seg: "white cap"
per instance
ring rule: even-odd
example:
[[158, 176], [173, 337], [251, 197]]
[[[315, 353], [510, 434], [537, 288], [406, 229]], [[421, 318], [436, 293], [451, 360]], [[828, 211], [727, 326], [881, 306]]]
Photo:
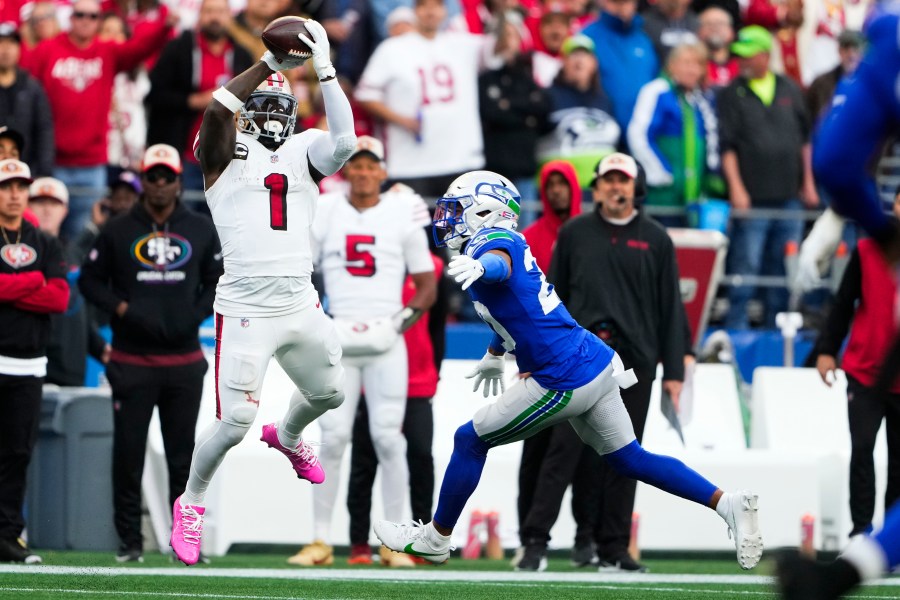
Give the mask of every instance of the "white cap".
[[34, 180], [30, 187], [29, 192], [30, 198], [50, 198], [58, 201], [65, 205], [69, 204], [69, 194], [67, 188], [63, 182], [53, 177], [42, 177]]
[[16, 159], [5, 159], [0, 162], [0, 182], [18, 179], [23, 180], [30, 184], [32, 180], [30, 169], [26, 163]]
[[600, 161], [597, 167], [596, 172], [597, 177], [602, 177], [607, 173], [613, 171], [618, 171], [623, 173], [633, 179], [637, 178], [638, 174], [638, 167], [636, 161], [630, 156], [626, 154], [617, 152], [609, 155]]
[[348, 160], [352, 159], [359, 154], [364, 153], [368, 153], [375, 157], [379, 161], [384, 161], [384, 147], [381, 141], [373, 137], [364, 135], [357, 138], [356, 147]]
[[405, 6], [399, 6], [390, 12], [386, 18], [385, 25], [386, 29], [389, 30], [395, 25], [402, 23], [416, 24], [416, 15], [412, 8]]
[[156, 144], [149, 147], [144, 154], [141, 172], [145, 173], [154, 166], [161, 165], [167, 166], [175, 172], [180, 174], [182, 170], [181, 160], [178, 151], [172, 146], [165, 144]]

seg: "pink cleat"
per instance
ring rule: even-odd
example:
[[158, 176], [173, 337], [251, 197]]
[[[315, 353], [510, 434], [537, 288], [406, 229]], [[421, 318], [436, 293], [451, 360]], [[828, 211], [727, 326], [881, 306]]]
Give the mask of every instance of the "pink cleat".
[[299, 478], [307, 480], [314, 484], [322, 483], [325, 479], [325, 472], [311, 446], [307, 443], [301, 440], [298, 446], [294, 449], [289, 449], [283, 446], [278, 438], [276, 425], [272, 423], [263, 426], [261, 440], [269, 446], [278, 450], [288, 458]]
[[177, 497], [173, 507], [173, 523], [170, 543], [178, 559], [188, 566], [198, 563], [199, 558], [202, 532], [203, 518], [206, 508], [198, 505], [181, 505], [181, 497]]

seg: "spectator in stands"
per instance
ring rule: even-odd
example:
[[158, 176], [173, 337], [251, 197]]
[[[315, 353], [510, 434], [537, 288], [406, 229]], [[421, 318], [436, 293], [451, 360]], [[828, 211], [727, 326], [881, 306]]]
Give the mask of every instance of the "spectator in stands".
[[[433, 359], [434, 350], [429, 330], [429, 313], [425, 315], [404, 333], [408, 360], [408, 379], [406, 407], [402, 429], [407, 442], [407, 461], [409, 472], [410, 504], [413, 521], [431, 521], [434, 495], [434, 466], [432, 447], [434, 427], [432, 401], [437, 389], [439, 371]], [[366, 402], [361, 400], [354, 424], [352, 441], [350, 479], [348, 489], [347, 506], [350, 517], [349, 525], [351, 546], [349, 564], [371, 564], [371, 549], [368, 542], [371, 522], [371, 493], [377, 471], [378, 463], [368, 424], [369, 420]], [[402, 300], [406, 304], [417, 292], [412, 277], [407, 277], [404, 286]], [[432, 255], [436, 280], [440, 280], [444, 266], [442, 259]], [[381, 562], [389, 564], [396, 558], [390, 555], [390, 560]], [[425, 561], [410, 557], [417, 564]]]
[[387, 39], [379, 45], [366, 67], [356, 91], [356, 98], [369, 113], [386, 124], [387, 173], [392, 181], [405, 183], [426, 198], [440, 197], [459, 173], [484, 167], [484, 153], [478, 105], [478, 73], [488, 54], [499, 54], [506, 46], [506, 27], [498, 23], [498, 37], [441, 31], [447, 15], [444, 0], [415, 0], [417, 29], [415, 33]]
[[43, 86], [49, 98], [52, 115], [56, 121], [65, 122], [67, 126], [55, 128], [56, 150], [54, 176], [66, 184], [70, 193], [70, 211], [61, 231], [62, 237], [71, 239], [82, 229], [90, 217], [91, 204], [102, 194], [106, 184], [107, 142], [108, 125], [115, 74], [132, 69], [157, 50], [164, 43], [175, 17], [163, 4], [159, 7], [157, 19], [139, 26], [128, 41], [122, 43], [99, 40], [100, 8], [99, 0], [77, 0], [73, 5], [70, 30], [42, 43], [22, 63]]
[[41, 1], [31, 4], [31, 13], [21, 26], [22, 41], [27, 49], [33, 48], [42, 41], [53, 38], [59, 34], [61, 30], [57, 10], [57, 3], [50, 1]]
[[612, 104], [613, 114], [622, 131], [626, 130], [631, 119], [632, 111], [641, 87], [658, 76], [660, 67], [652, 41], [643, 30], [643, 18], [637, 14], [637, 0], [600, 0], [601, 13], [598, 19], [585, 27], [582, 33], [593, 41], [597, 58], [599, 62], [600, 81]]
[[693, 0], [691, 4], [692, 9], [696, 14], [701, 15], [710, 8], [717, 8], [726, 12], [729, 16], [732, 29], [737, 29], [741, 25], [742, 9], [742, 4], [737, 0]]
[[83, 262], [94, 243], [101, 227], [111, 218], [129, 211], [138, 201], [141, 191], [140, 176], [132, 171], [122, 171], [110, 184], [108, 192], [106, 196], [96, 201], [92, 207], [90, 220], [79, 234], [66, 248], [72, 258], [71, 262], [80, 266]]
[[799, 85], [803, 86], [800, 39], [799, 32], [804, 22], [804, 0], [750, 0], [746, 7], [744, 17], [744, 26], [755, 25], [765, 28], [772, 34], [773, 40], [770, 59], [773, 71], [786, 76]]
[[142, 166], [140, 201], [126, 214], [103, 227], [83, 267], [80, 283], [83, 296], [111, 316], [112, 348], [106, 373], [112, 389], [114, 417], [113, 464], [114, 521], [121, 543], [116, 558], [119, 562], [142, 562], [143, 542], [141, 531], [141, 484], [148, 431], [154, 407], [158, 409], [167, 460], [170, 501], [174, 501], [185, 487], [190, 467], [204, 375], [208, 366], [200, 348], [198, 331], [200, 323], [211, 314], [216, 284], [222, 272], [221, 250], [212, 220], [188, 210], [180, 201], [182, 171], [179, 152], [170, 146], [160, 145], [148, 147]]
[[[858, 243], [845, 270], [828, 317], [823, 323], [814, 351], [817, 369], [824, 383], [831, 388], [837, 367], [837, 358], [848, 332], [850, 336], [840, 364], [847, 376], [848, 411], [851, 445], [849, 489], [850, 493], [850, 512], [853, 525], [850, 536], [872, 532], [876, 497], [875, 467], [873, 457], [877, 434], [884, 421], [888, 444], [887, 486], [883, 506], [889, 507], [900, 498], [900, 385], [895, 376], [889, 389], [880, 391], [875, 384], [886, 355], [898, 333], [895, 309], [898, 298], [896, 272], [884, 259], [881, 251], [874, 240], [867, 238]], [[900, 218], [900, 189], [893, 202], [893, 215]]]
[[[546, 563], [550, 530], [557, 519], [565, 490], [572, 483], [572, 511], [577, 527], [571, 561], [580, 567], [597, 562], [593, 541], [596, 496], [593, 479], [581, 471], [582, 467], [596, 467], [596, 453], [583, 443], [569, 423], [561, 423], [524, 440], [518, 478], [519, 490], [517, 505], [522, 553], [515, 565], [517, 570], [528, 571], [542, 570]], [[543, 214], [536, 222], [522, 231], [538, 266], [545, 274], [550, 272], [552, 255], [560, 227], [581, 212], [581, 190], [574, 167], [566, 161], [558, 160], [546, 163], [540, 171], [540, 185]]]
[[698, 38], [699, 20], [697, 14], [690, 8], [691, 0], [656, 0], [642, 14], [644, 21], [643, 26], [645, 31], [652, 41], [660, 64], [665, 65], [669, 54], [676, 47], [697, 42]]
[[[109, 120], [108, 145], [108, 171], [113, 175], [124, 169], [138, 168], [146, 145], [147, 121], [145, 105], [145, 99], [150, 89], [150, 83], [146, 70], [142, 64], [129, 71], [116, 74], [113, 87], [113, 99]], [[116, 13], [108, 13], [103, 16], [98, 39], [123, 43], [128, 39], [125, 21]]]
[[[697, 42], [677, 47], [669, 54], [664, 75], [649, 83], [641, 89], [628, 131], [628, 144], [636, 158], [646, 171], [647, 205], [684, 209], [698, 202], [705, 191], [710, 176], [719, 171], [718, 126], [714, 110], [702, 92], [702, 81], [706, 71], [706, 48], [701, 44]], [[684, 227], [688, 225], [687, 214], [662, 214], [656, 218], [666, 227]], [[723, 186], [719, 186], [717, 196], [721, 197], [724, 191]]]
[[0, 423], [0, 562], [40, 563], [42, 559], [30, 550], [20, 537], [25, 526], [23, 511], [27, 469], [37, 437], [41, 411], [42, 386], [46, 372], [46, 349], [50, 326], [49, 315], [65, 311], [69, 295], [62, 249], [58, 240], [42, 232], [22, 217], [27, 204], [31, 175], [27, 164], [15, 159], [0, 160], [0, 232], [2, 236], [4, 260], [0, 261], [0, 396], [3, 400], [4, 416]]
[[253, 60], [248, 52], [227, 34], [232, 20], [227, 0], [202, 0], [196, 30], [185, 31], [178, 37], [167, 44], [150, 74], [151, 89], [146, 101], [150, 111], [147, 144], [165, 143], [179, 149], [182, 153], [185, 189], [202, 191], [204, 187], [202, 174], [198, 160], [194, 157], [193, 142], [198, 134], [203, 113], [212, 98], [212, 92], [226, 82], [252, 65]]
[[[511, 178], [525, 202], [537, 200], [537, 190], [533, 180], [537, 169], [536, 156], [537, 141], [545, 126], [550, 107], [549, 94], [535, 83], [530, 63], [520, 50], [521, 31], [521, 17], [516, 13], [510, 13], [506, 22], [508, 42], [501, 68], [484, 71], [478, 79], [479, 105], [484, 143], [485, 168]], [[523, 226], [533, 220], [533, 211], [524, 210], [519, 220]]]
[[[47, 349], [47, 369], [46, 382], [62, 386], [84, 386], [88, 354], [102, 363], [107, 363], [111, 348], [100, 335], [92, 320], [77, 286], [81, 263], [75, 261], [70, 243], [64, 250], [64, 258], [68, 266], [67, 279], [70, 290], [69, 302], [65, 313], [51, 315], [50, 337]], [[63, 182], [51, 177], [37, 178], [30, 186], [28, 204], [39, 220], [41, 231], [58, 238], [59, 231], [68, 209], [68, 192]]]
[[286, 14], [290, 5], [290, 0], [247, 0], [246, 6], [229, 24], [228, 35], [249, 53], [254, 61], [259, 59], [266, 50], [261, 38], [262, 31], [271, 21]]
[[549, 87], [555, 79], [562, 66], [563, 58], [561, 53], [563, 42], [570, 36], [572, 19], [571, 15], [563, 9], [561, 4], [553, 1], [540, 16], [537, 27], [537, 38], [534, 51], [531, 56], [534, 80], [542, 87]]
[[724, 9], [715, 6], [711, 6], [699, 14], [699, 23], [698, 36], [708, 51], [707, 72], [704, 87], [715, 92], [728, 85], [732, 80], [738, 76], [739, 70], [738, 59], [731, 54], [730, 45], [734, 39], [734, 30], [731, 15]]
[[[330, 477], [314, 489], [314, 541], [288, 561], [301, 566], [331, 564], [333, 557], [330, 535], [343, 455], [351, 438], [360, 395], [364, 387], [370, 411], [369, 428], [382, 473], [383, 509], [388, 518], [402, 519], [409, 479], [406, 441], [401, 431], [406, 407], [408, 373], [406, 345], [402, 336], [434, 303], [436, 294], [434, 267], [423, 228], [430, 218], [422, 198], [414, 194], [380, 193], [385, 177], [383, 144], [371, 137], [358, 138], [355, 150], [343, 169], [350, 184], [350, 192], [320, 197], [312, 232], [317, 268], [322, 274], [327, 303], [343, 350], [343, 365], [345, 370], [344, 403], [319, 418], [323, 441], [319, 460]], [[381, 555], [392, 566], [413, 566], [408, 556], [389, 552]], [[401, 300], [406, 273], [414, 279], [416, 294], [404, 305]]]
[[22, 150], [24, 145], [24, 140], [21, 134], [16, 130], [3, 125], [0, 129], [0, 161], [9, 158], [21, 159]]
[[838, 37], [840, 63], [832, 70], [816, 78], [805, 92], [810, 116], [815, 123], [822, 117], [831, 105], [833, 96], [838, 83], [844, 76], [851, 74], [855, 71], [862, 57], [862, 48], [864, 41], [861, 33], [851, 30], [843, 30]]
[[[799, 243], [804, 221], [789, 212], [804, 207], [815, 208], [819, 202], [811, 166], [810, 123], [803, 96], [798, 86], [787, 77], [774, 74], [769, 68], [769, 54], [772, 43], [772, 36], [761, 26], [747, 26], [740, 31], [731, 51], [740, 58], [741, 75], [719, 94], [718, 106], [723, 173], [728, 184], [733, 219], [728, 260], [730, 273], [744, 276], [769, 275], [785, 277], [784, 254], [788, 242]], [[730, 307], [724, 325], [731, 330], [748, 328], [747, 302], [755, 293], [754, 285], [733, 285], [729, 292]], [[776, 314], [787, 308], [787, 288], [771, 287], [766, 289], [765, 326], [774, 327]], [[756, 217], [743, 215], [749, 208], [781, 209], [785, 218]]]
[[54, 137], [53, 118], [47, 96], [41, 84], [19, 66], [21, 54], [21, 38], [19, 32], [12, 23], [0, 23], [0, 126], [14, 127], [21, 140], [18, 144], [21, 155], [19, 158], [30, 166], [35, 174], [39, 176], [49, 175], [53, 169]]
[[386, 25], [388, 37], [395, 37], [416, 30], [416, 19], [415, 12], [410, 8], [406, 6], [399, 6], [392, 11], [388, 16], [385, 25]]
[[542, 162], [557, 159], [567, 160], [575, 167], [582, 188], [586, 188], [591, 181], [593, 169], [601, 158], [615, 151], [620, 142], [621, 130], [612, 114], [613, 108], [598, 78], [598, 71], [594, 43], [587, 36], [579, 34], [568, 38], [563, 45], [562, 51], [564, 58], [563, 66], [552, 86], [548, 90], [551, 102], [548, 124], [549, 132], [543, 136], [538, 145], [538, 159]]
[[[634, 368], [638, 383], [621, 391], [639, 443], [642, 438], [658, 361], [663, 363], [662, 385], [677, 404], [683, 382], [685, 347], [685, 313], [680, 299], [678, 273], [673, 243], [663, 228], [634, 205], [645, 194], [638, 165], [629, 155], [615, 153], [603, 159], [597, 167], [597, 176], [591, 187], [595, 204], [594, 212], [572, 219], [560, 229], [549, 277], [561, 299], [577, 322], [600, 337], [619, 354], [626, 368]], [[647, 569], [627, 554], [636, 482], [619, 475], [602, 460], [598, 476], [600, 494], [595, 535], [601, 566], [611, 570], [642, 571]]]

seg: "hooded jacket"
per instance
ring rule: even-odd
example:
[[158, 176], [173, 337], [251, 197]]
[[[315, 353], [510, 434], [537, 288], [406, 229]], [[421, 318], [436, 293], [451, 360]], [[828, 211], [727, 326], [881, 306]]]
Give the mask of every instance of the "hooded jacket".
[[559, 216], [550, 207], [545, 190], [547, 180], [552, 173], [557, 172], [564, 176], [569, 183], [572, 194], [569, 210], [569, 218], [579, 215], [581, 211], [581, 191], [575, 169], [569, 162], [562, 160], [554, 160], [545, 164], [540, 173], [539, 191], [543, 209], [543, 215], [522, 232], [540, 269], [546, 274], [549, 272], [553, 250], [556, 242], [559, 230], [563, 223]]
[[[199, 324], [211, 314], [216, 284], [223, 271], [220, 244], [212, 221], [207, 217], [192, 211], [179, 202], [165, 223], [158, 226], [140, 201], [128, 212], [111, 219], [101, 231], [83, 266], [79, 285], [85, 298], [111, 316], [112, 350], [140, 356], [190, 353], [199, 350]], [[116, 308], [124, 300], [130, 305], [122, 318], [116, 315]]]

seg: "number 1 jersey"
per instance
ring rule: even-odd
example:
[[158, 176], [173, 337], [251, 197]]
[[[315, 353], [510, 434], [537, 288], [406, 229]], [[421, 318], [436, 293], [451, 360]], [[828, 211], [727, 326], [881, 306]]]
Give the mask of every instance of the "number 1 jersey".
[[294, 135], [272, 152], [251, 136], [238, 132], [234, 156], [212, 187], [206, 191], [206, 199], [222, 245], [224, 272], [217, 287], [215, 311], [227, 317], [278, 316], [291, 313], [317, 301], [317, 295], [311, 283], [312, 261], [310, 231], [319, 195], [318, 188], [309, 171], [307, 150], [318, 136], [327, 135], [323, 130], [310, 130]]
[[502, 340], [504, 349], [515, 355], [520, 372], [529, 372], [542, 387], [555, 390], [573, 390], [592, 381], [612, 361], [613, 351], [598, 338], [580, 326], [570, 315], [553, 288], [537, 265], [529, 247], [521, 234], [500, 228], [483, 229], [469, 241], [464, 250], [466, 255], [477, 259], [491, 250], [501, 250], [509, 254], [512, 262], [510, 278], [500, 283], [487, 283], [477, 280], [468, 290], [478, 314]]

